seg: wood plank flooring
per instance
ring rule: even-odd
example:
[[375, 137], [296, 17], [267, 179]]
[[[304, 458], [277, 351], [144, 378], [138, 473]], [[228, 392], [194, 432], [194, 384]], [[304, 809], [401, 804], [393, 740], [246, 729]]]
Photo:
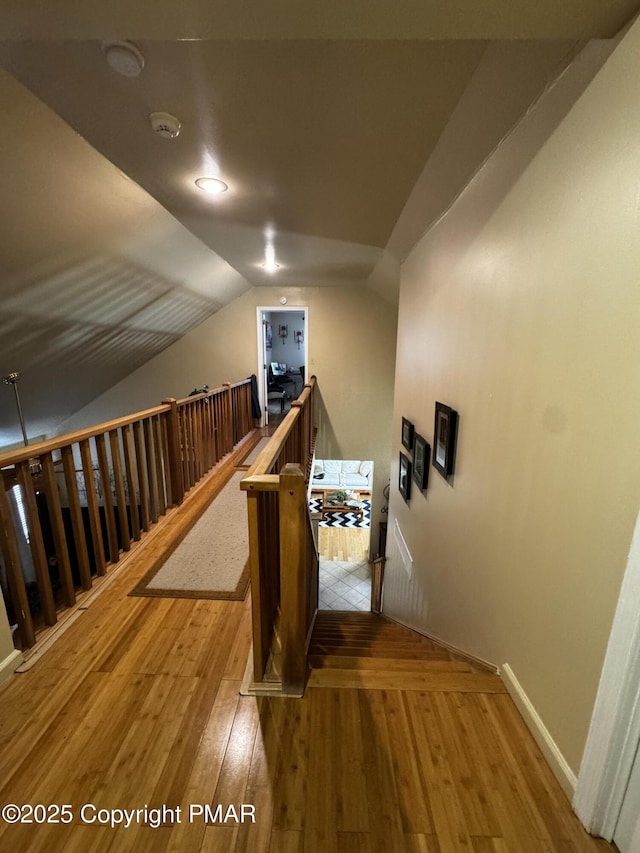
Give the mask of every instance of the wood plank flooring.
[[[73, 853], [145, 851], [280, 853], [451, 853], [531, 853], [601, 851], [613, 849], [584, 833], [509, 697], [503, 693], [441, 690], [435, 682], [420, 684], [418, 689], [374, 688], [376, 665], [367, 664], [366, 634], [359, 635], [366, 662], [359, 661], [371, 682], [359, 687], [309, 686], [303, 700], [239, 696], [239, 689], [250, 645], [250, 602], [129, 598], [127, 594], [191, 511], [187, 504], [171, 517], [173, 527], [154, 539], [152, 548], [139, 548], [126, 567], [31, 670], [13, 677], [0, 691], [0, 803], [69, 804], [73, 823], [0, 825], [0, 849]], [[256, 822], [207, 824], [200, 812], [189, 821], [189, 806], [212, 806], [255, 805]], [[113, 809], [171, 808], [157, 829], [144, 820], [113, 828], [96, 820], [109, 818]], [[397, 656], [405, 674], [425, 676], [420, 656], [403, 649]], [[451, 657], [432, 643], [436, 675]], [[342, 669], [352, 667], [357, 655], [343, 655]], [[452, 673], [468, 676], [458, 661]], [[323, 659], [329, 669], [340, 670], [331, 659]]]
[[318, 527], [318, 548], [320, 561], [360, 562], [369, 560], [370, 536], [371, 529], [369, 528]]

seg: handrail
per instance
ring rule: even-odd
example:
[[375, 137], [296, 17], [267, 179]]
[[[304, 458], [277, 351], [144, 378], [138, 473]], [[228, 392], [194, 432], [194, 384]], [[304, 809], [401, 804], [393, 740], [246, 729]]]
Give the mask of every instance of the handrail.
[[247, 492], [252, 595], [253, 645], [253, 678], [255, 685], [264, 681], [278, 621], [280, 626], [283, 692], [301, 696], [306, 679], [306, 651], [318, 604], [318, 556], [308, 511], [307, 488], [315, 438], [315, 414], [314, 410], [316, 379], [314, 375], [304, 387], [301, 394], [241, 482], [240, 487]]
[[161, 405], [152, 408], [77, 431], [39, 442], [14, 450], [0, 453], [0, 469], [62, 448], [67, 445], [78, 443], [117, 428], [129, 425], [137, 421], [165, 413], [169, 410], [169, 405]]
[[18, 625], [19, 644], [25, 649], [36, 643], [35, 603], [46, 625], [55, 625], [60, 609], [75, 605], [77, 589], [90, 590], [95, 575], [102, 575], [167, 513], [167, 509], [181, 503], [186, 492], [197, 482], [253, 428], [250, 379], [178, 400], [167, 398], [158, 406], [0, 455], [0, 549], [6, 569], [8, 589], [2, 589], [11, 615]]
[[243, 490], [262, 487], [262, 490], [278, 491], [278, 479], [272, 479], [272, 472], [285, 448], [290, 435], [300, 415], [300, 410], [309, 404], [316, 385], [316, 377], [312, 376], [307, 384], [303, 388], [297, 400], [292, 402], [291, 408], [270, 439], [267, 445], [259, 454], [240, 485]]

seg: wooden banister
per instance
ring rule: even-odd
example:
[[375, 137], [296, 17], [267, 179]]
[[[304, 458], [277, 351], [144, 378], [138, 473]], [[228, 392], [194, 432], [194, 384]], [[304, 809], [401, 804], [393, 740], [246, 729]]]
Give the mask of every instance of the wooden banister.
[[[16, 624], [22, 649], [35, 644], [36, 624], [55, 625], [60, 610], [74, 605], [77, 589], [90, 590], [95, 576], [103, 575], [166, 514], [168, 507], [181, 503], [185, 493], [201, 478], [252, 428], [251, 407], [251, 383], [249, 379], [179, 400], [167, 397], [162, 405], [0, 455], [0, 548], [6, 568], [7, 586], [3, 591]], [[29, 549], [32, 559], [22, 557]]]
[[289, 695], [302, 695], [306, 677], [306, 651], [318, 604], [318, 558], [307, 503], [307, 488], [315, 434], [315, 418], [314, 407], [316, 378], [312, 376], [286, 416], [241, 482], [241, 489], [247, 492], [252, 596], [253, 644], [253, 664], [254, 684], [264, 682], [277, 622], [280, 630], [283, 690]]

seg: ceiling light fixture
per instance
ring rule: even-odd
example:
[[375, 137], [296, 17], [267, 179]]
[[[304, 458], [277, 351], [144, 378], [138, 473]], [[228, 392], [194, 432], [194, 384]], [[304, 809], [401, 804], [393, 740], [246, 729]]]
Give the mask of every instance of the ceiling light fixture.
[[275, 261], [275, 249], [272, 242], [267, 242], [265, 249], [265, 259], [261, 266], [268, 272], [275, 272], [279, 268], [279, 264]]
[[209, 177], [202, 177], [194, 181], [198, 188], [210, 194], [215, 195], [223, 193], [228, 190], [228, 185], [223, 181], [217, 178]]
[[118, 73], [131, 78], [139, 76], [144, 67], [145, 61], [143, 56], [136, 46], [130, 42], [126, 41], [116, 41], [112, 42], [102, 42], [102, 49], [108, 64], [112, 69]]

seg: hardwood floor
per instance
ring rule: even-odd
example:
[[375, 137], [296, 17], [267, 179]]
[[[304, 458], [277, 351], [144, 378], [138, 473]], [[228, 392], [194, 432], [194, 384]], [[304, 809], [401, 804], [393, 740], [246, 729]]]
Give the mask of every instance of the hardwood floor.
[[[605, 842], [593, 840], [583, 831], [508, 696], [501, 692], [467, 692], [459, 679], [452, 690], [438, 689], [438, 679], [424, 680], [420, 689], [347, 687], [309, 686], [303, 700], [239, 696], [239, 689], [250, 645], [250, 602], [240, 602], [128, 597], [127, 593], [172, 538], [168, 529], [147, 548], [138, 548], [127, 566], [29, 671], [14, 676], [0, 692], [0, 804], [69, 804], [73, 823], [0, 825], [0, 850], [76, 852], [204, 851], [374, 853], [447, 853], [460, 850], [469, 853], [537, 853], [612, 850]], [[170, 808], [159, 828], [137, 821], [127, 828], [81, 821], [81, 808], [87, 821], [96, 820], [96, 810]], [[256, 823], [206, 825], [201, 810], [217, 804], [255, 805]], [[409, 651], [395, 648], [408, 673], [418, 667]], [[172, 516], [173, 533], [192, 509], [187, 504]], [[436, 661], [450, 656], [434, 647]], [[190, 822], [189, 805], [199, 807]]]
[[318, 542], [319, 560], [324, 561], [336, 561], [361, 562], [369, 559], [370, 528], [318, 527]]

